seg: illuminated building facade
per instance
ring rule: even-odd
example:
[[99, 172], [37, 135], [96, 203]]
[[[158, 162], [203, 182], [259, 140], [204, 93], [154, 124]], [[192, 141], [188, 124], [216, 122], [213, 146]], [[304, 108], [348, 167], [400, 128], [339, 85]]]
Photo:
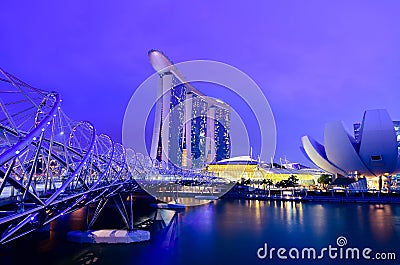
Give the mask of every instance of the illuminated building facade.
[[395, 131], [396, 135], [397, 144], [399, 153], [400, 153], [400, 121], [393, 121]]
[[230, 119], [230, 114], [229, 110], [222, 108], [216, 108], [214, 111], [215, 118], [216, 118], [214, 123], [215, 129], [214, 128], [215, 133], [216, 157], [215, 161], [218, 161], [229, 158], [230, 148], [231, 148], [230, 143], [229, 137]]
[[238, 157], [234, 157], [216, 162], [207, 165], [207, 171], [212, 173], [216, 176], [239, 182], [243, 179], [247, 180], [248, 179], [255, 181], [259, 181], [268, 179], [275, 183], [284, 180], [286, 180], [291, 176], [295, 175], [298, 179], [298, 184], [301, 186], [309, 186], [318, 184], [318, 178], [325, 172], [321, 170], [304, 167], [300, 169], [284, 168], [274, 168], [251, 158], [250, 156], [240, 156]]
[[208, 97], [203, 94], [186, 81], [170, 60], [160, 51], [153, 50], [149, 52], [149, 58], [151, 63], [160, 76], [158, 84], [156, 107], [150, 156], [160, 161], [170, 162], [180, 167], [191, 168], [203, 168], [206, 164], [228, 158], [230, 157], [230, 138], [229, 134], [230, 126], [230, 107], [226, 104], [219, 100]]
[[369, 188], [374, 188], [381, 190], [385, 181], [390, 182], [390, 177], [400, 172], [399, 147], [399, 122], [393, 122], [387, 110], [383, 109], [365, 110], [363, 117], [362, 123], [354, 125], [354, 137], [347, 133], [342, 122], [338, 121], [326, 123], [324, 130], [324, 143], [322, 144], [307, 135], [302, 137], [302, 149], [305, 155], [316, 165], [320, 168], [338, 177], [344, 177], [367, 178], [367, 183]]

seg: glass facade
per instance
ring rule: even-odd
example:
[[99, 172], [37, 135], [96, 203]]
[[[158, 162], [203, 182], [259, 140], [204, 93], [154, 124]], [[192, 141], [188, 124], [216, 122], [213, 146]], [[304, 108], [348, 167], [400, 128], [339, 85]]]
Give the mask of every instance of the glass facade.
[[[171, 84], [168, 84], [169, 90], [168, 94], [164, 91], [164, 97], [169, 97], [169, 108], [168, 117], [169, 121], [168, 130], [168, 138], [167, 142], [168, 144], [168, 160], [176, 165], [181, 165], [182, 163], [181, 141], [183, 134], [182, 126], [184, 118], [184, 103], [186, 96], [186, 89], [185, 85], [180, 83], [176, 77], [170, 73], [164, 73], [167, 75], [172, 75], [172, 80]], [[163, 151], [165, 152], [162, 147], [162, 135], [164, 135], [162, 129], [163, 126], [162, 122], [159, 124], [160, 128], [160, 133], [158, 136], [158, 144], [156, 160], [162, 161], [162, 155]], [[165, 107], [161, 98], [158, 103], [162, 105], [161, 110]], [[163, 116], [161, 120], [165, 120], [167, 118]], [[160, 113], [156, 113], [156, 115], [163, 115]], [[163, 76], [159, 77], [163, 79]]]
[[394, 125], [394, 127], [396, 134], [397, 143], [399, 154], [400, 152], [400, 121], [393, 121]]
[[354, 137], [358, 143], [360, 138], [361, 123], [355, 123], [356, 124], [353, 124], [354, 133]]
[[207, 111], [208, 105], [207, 101], [203, 98], [192, 92], [192, 109], [191, 118], [192, 116], [191, 125], [191, 150], [192, 164], [192, 168], [201, 168], [205, 165], [206, 157], [206, 146], [207, 124]]
[[223, 108], [216, 108], [215, 113], [215, 136], [216, 156], [215, 161], [219, 161], [225, 159], [230, 158], [231, 143], [230, 138], [230, 110]]
[[184, 105], [186, 97], [186, 88], [184, 84], [180, 84], [179, 80], [173, 75], [171, 87], [170, 102], [169, 125], [168, 157], [171, 162], [176, 165], [182, 165], [182, 151], [181, 140], [183, 136], [183, 132], [182, 128], [184, 120], [184, 112], [185, 108]]
[[[191, 86], [186, 84], [182, 84], [176, 76], [170, 73], [164, 73], [160, 78], [162, 79], [159, 85], [159, 93], [163, 93], [162, 97], [157, 103], [159, 107], [155, 115], [160, 115], [161, 119], [154, 119], [159, 121], [157, 133], [153, 137], [157, 139], [157, 146], [156, 159], [160, 161], [168, 159], [168, 161], [176, 165], [191, 168], [203, 168], [209, 159], [210, 153], [215, 156], [211, 161], [219, 161], [230, 157], [230, 138], [229, 134], [230, 126], [230, 111], [229, 106], [202, 95]], [[209, 112], [210, 108], [214, 109], [211, 116]], [[168, 127], [162, 124], [168, 120]], [[163, 142], [168, 144], [167, 148], [163, 147]], [[207, 141], [213, 141], [214, 143], [207, 145]], [[167, 141], [161, 138], [168, 136]], [[168, 109], [164, 109], [166, 105]], [[213, 148], [216, 150], [209, 150]]]

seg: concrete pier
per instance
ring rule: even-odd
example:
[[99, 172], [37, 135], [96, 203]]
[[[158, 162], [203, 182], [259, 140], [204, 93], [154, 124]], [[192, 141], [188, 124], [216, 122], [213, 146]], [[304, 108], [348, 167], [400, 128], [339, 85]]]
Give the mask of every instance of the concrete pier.
[[88, 243], [97, 244], [101, 243], [110, 244], [127, 244], [131, 243], [142, 242], [150, 240], [150, 231], [138, 230], [133, 231], [110, 229], [104, 229], [102, 230], [93, 230], [83, 231], [77, 230], [68, 232], [66, 239], [71, 242], [82, 243]]

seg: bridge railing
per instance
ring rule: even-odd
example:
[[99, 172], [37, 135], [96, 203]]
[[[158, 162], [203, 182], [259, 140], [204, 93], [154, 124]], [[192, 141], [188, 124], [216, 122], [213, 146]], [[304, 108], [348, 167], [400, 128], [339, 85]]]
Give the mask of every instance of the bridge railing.
[[92, 203], [106, 200], [124, 191], [138, 189], [140, 180], [151, 181], [143, 185], [151, 185], [154, 179], [177, 182], [184, 176], [199, 178], [204, 177], [202, 181], [210, 181], [210, 176], [183, 170], [170, 164], [154, 160], [129, 148], [125, 149], [121, 144], [113, 142], [109, 136], [97, 133], [93, 125], [87, 121], [73, 121], [63, 111], [61, 105], [62, 101], [57, 93], [34, 88], [0, 68], [0, 243], [5, 243], [20, 237], [46, 224], [63, 215]]

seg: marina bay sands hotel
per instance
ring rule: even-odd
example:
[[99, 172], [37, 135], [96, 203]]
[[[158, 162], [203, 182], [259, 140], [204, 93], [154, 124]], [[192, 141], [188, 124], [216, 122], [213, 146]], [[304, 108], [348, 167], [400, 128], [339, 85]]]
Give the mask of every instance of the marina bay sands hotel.
[[159, 75], [155, 115], [150, 156], [154, 159], [161, 161], [170, 162], [180, 167], [187, 168], [202, 168], [207, 164], [225, 159], [230, 157], [231, 144], [229, 135], [230, 127], [230, 107], [223, 102], [217, 99], [208, 97], [199, 91], [188, 82], [185, 79], [175, 66], [161, 51], [155, 50], [150, 50], [148, 54], [151, 63], [153, 67]]

